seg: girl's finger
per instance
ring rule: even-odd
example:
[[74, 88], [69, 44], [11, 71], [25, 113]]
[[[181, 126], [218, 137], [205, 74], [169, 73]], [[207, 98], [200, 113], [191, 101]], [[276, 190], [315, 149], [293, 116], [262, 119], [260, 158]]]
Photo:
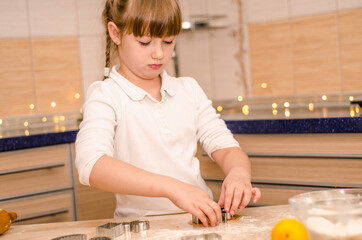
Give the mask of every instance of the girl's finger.
[[230, 187], [225, 187], [225, 191], [224, 196], [225, 200], [224, 201], [224, 210], [227, 212], [231, 211], [230, 210], [233, 197], [234, 192], [234, 188]]
[[220, 207], [224, 206], [225, 196], [225, 188], [224, 183], [221, 188], [221, 191], [219, 199], [218, 204]]
[[261, 192], [259, 188], [252, 188], [252, 195], [254, 196], [253, 199], [253, 203], [255, 203], [259, 200], [261, 196]]
[[232, 204], [230, 211], [230, 214], [233, 215], [234, 215], [236, 210], [239, 206], [241, 202], [243, 195], [243, 191], [241, 189], [235, 188], [233, 195]]
[[[207, 204], [203, 204], [201, 207], [202, 212], [207, 216], [210, 222], [211, 226], [215, 227], [218, 222], [216, 214], [213, 208], [211, 207]], [[207, 219], [206, 221], [206, 222], [208, 226]]]
[[220, 207], [216, 202], [212, 201], [209, 204], [209, 206], [213, 209], [217, 219], [216, 224], [217, 226], [221, 220], [222, 216], [221, 215], [221, 211]]
[[241, 209], [246, 207], [250, 201], [252, 194], [250, 190], [248, 190], [244, 189], [243, 195], [243, 199], [239, 207]]
[[202, 210], [198, 209], [195, 213], [192, 214], [197, 217], [202, 223], [204, 227], [208, 227], [209, 226], [208, 223], [208, 219], [204, 212]]

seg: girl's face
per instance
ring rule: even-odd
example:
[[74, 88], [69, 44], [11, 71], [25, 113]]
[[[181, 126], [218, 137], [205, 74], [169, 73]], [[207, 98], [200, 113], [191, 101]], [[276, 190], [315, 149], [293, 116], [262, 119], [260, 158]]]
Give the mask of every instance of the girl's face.
[[146, 36], [140, 37], [136, 37], [132, 34], [125, 34], [122, 38], [119, 46], [118, 47], [118, 52], [120, 60], [120, 67], [119, 72], [125, 77], [132, 81], [151, 80], [159, 79], [159, 76], [171, 59], [173, 51], [175, 46], [176, 36], [170, 36], [162, 38], [153, 38]]

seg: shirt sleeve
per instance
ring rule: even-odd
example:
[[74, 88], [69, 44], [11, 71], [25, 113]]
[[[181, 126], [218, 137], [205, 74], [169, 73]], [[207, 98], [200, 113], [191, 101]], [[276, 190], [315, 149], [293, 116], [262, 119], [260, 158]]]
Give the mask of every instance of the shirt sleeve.
[[80, 125], [80, 129], [77, 135], [75, 144], [76, 154], [75, 164], [78, 171], [80, 182], [85, 185], [90, 185], [89, 180], [90, 174], [94, 165], [100, 157], [104, 155], [113, 156], [114, 149], [113, 145], [116, 123], [116, 116], [113, 108], [112, 97], [111, 99], [112, 94], [105, 82], [99, 82], [92, 83], [88, 90], [86, 100], [83, 106], [83, 120]]
[[196, 123], [197, 125], [197, 137], [201, 145], [208, 155], [212, 158], [211, 154], [215, 151], [220, 149], [232, 147], [240, 147], [239, 143], [235, 140], [231, 132], [227, 127], [224, 120], [221, 119], [220, 116], [212, 105], [212, 101], [208, 99], [206, 95], [202, 89], [197, 82], [193, 79], [191, 79], [192, 84], [194, 89], [194, 93], [197, 110], [197, 114], [198, 114]]

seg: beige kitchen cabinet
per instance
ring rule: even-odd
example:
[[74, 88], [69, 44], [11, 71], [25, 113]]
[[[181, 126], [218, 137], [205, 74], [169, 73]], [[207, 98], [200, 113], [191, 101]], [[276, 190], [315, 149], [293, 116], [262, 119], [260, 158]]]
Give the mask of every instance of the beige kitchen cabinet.
[[[360, 146], [362, 139], [362, 134], [237, 134], [235, 136], [245, 152], [248, 153], [252, 167], [252, 181], [253, 185], [260, 188], [262, 192], [262, 196], [257, 205], [266, 205], [287, 204], [289, 197], [299, 193], [338, 187], [346, 188], [355, 187], [362, 187], [362, 150]], [[210, 159], [199, 146], [197, 155], [200, 160], [201, 173], [209, 187], [213, 190], [214, 199], [218, 200], [222, 183], [225, 176], [217, 164]]]
[[[53, 37], [31, 38], [8, 38], [0, 39], [0, 57], [0, 76], [2, 86], [0, 89], [0, 107], [0, 117], [8, 117], [32, 115], [42, 113], [48, 113], [72, 111], [79, 111], [82, 105], [83, 98], [81, 72], [79, 56], [79, 42], [78, 38], [69, 36], [70, 37]], [[23, 70], [19, 71], [17, 65], [21, 65]]]
[[18, 220], [13, 224], [54, 222], [75, 220], [75, 211], [73, 182], [71, 164], [69, 144], [58, 145], [34, 148], [22, 150], [9, 151], [0, 153], [0, 208], [10, 211], [18, 213]]
[[113, 193], [106, 192], [83, 185], [79, 183], [77, 172], [74, 165], [75, 153], [73, 144], [66, 143], [57, 145], [20, 150], [0, 152], [0, 190], [0, 208], [18, 213], [18, 220], [13, 224], [25, 224], [42, 223], [109, 218], [113, 218], [113, 215], [116, 204], [115, 198]]
[[44, 223], [61, 222], [70, 221], [74, 220], [73, 195], [72, 190], [67, 190], [54, 193], [49, 193], [26, 197], [23, 197], [13, 200], [1, 202], [1, 208], [9, 210], [16, 212], [19, 218], [14, 224], [27, 224]]

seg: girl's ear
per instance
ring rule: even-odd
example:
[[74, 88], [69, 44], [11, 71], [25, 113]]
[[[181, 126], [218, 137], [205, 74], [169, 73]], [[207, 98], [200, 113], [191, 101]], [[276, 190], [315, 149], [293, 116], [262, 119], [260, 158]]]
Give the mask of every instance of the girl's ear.
[[110, 37], [115, 44], [118, 45], [120, 44], [120, 33], [118, 28], [114, 22], [108, 22], [107, 27], [108, 25], [108, 30]]

